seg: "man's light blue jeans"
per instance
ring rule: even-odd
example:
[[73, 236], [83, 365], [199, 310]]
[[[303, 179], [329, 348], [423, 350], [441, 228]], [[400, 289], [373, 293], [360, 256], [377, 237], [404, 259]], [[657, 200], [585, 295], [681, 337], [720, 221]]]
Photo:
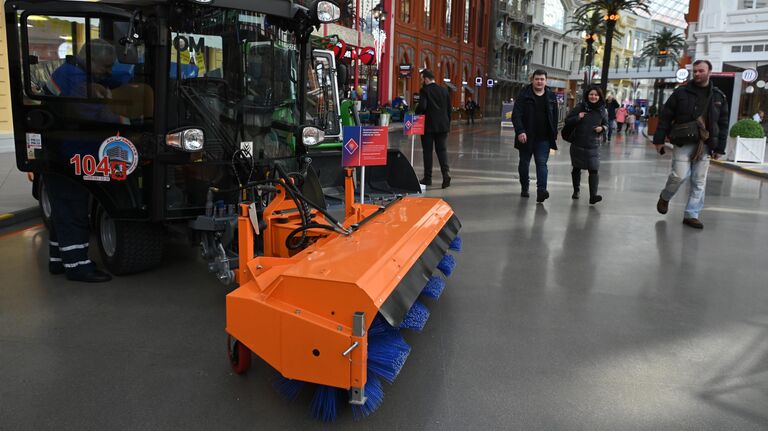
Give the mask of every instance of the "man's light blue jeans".
[[[661, 193], [661, 198], [668, 201], [673, 197], [683, 183], [690, 177], [690, 188], [687, 205], [684, 216], [686, 218], [698, 218], [704, 204], [706, 181], [707, 174], [710, 162], [710, 156], [707, 154], [700, 155], [700, 160], [691, 160], [691, 156], [696, 149], [696, 145], [692, 144], [688, 144], [681, 147], [675, 146], [673, 153], [672, 171], [669, 176], [665, 187]], [[706, 146], [704, 151], [707, 151]]]

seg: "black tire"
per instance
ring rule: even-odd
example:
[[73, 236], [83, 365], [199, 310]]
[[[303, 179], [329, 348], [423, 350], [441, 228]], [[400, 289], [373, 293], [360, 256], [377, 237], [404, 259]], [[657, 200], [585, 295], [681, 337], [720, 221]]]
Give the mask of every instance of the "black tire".
[[50, 231], [51, 223], [51, 207], [50, 200], [43, 182], [41, 178], [36, 178], [35, 182], [36, 192], [32, 194], [38, 199], [38, 203], [40, 211], [40, 216], [45, 227]]
[[162, 226], [152, 223], [114, 220], [100, 207], [97, 212], [97, 229], [99, 248], [103, 263], [110, 272], [116, 275], [122, 275], [146, 271], [159, 265], [162, 260], [164, 240], [164, 234]]

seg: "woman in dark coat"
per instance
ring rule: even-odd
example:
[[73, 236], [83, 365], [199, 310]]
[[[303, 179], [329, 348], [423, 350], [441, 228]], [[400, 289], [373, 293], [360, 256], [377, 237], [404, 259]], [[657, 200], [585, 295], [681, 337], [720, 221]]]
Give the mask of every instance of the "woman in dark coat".
[[570, 152], [573, 169], [572, 176], [574, 191], [572, 198], [578, 200], [580, 193], [581, 170], [585, 169], [589, 171], [589, 177], [590, 205], [602, 201], [602, 196], [597, 194], [599, 179], [598, 175], [599, 163], [599, 147], [601, 136], [608, 129], [608, 117], [602, 92], [598, 86], [589, 86], [586, 91], [585, 99], [570, 111], [566, 118], [565, 126], [574, 128]]

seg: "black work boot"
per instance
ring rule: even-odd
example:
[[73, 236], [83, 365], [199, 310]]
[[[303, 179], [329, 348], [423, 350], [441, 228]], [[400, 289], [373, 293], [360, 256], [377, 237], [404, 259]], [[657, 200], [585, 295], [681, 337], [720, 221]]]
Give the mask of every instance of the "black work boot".
[[572, 182], [574, 191], [572, 195], [572, 199], [579, 199], [580, 195], [580, 174], [581, 174], [580, 170], [575, 169], [573, 170], [572, 171]]
[[590, 204], [594, 204], [602, 201], [602, 196], [598, 195], [597, 193], [599, 181], [599, 177], [597, 173], [594, 174], [590, 173], [589, 178]]

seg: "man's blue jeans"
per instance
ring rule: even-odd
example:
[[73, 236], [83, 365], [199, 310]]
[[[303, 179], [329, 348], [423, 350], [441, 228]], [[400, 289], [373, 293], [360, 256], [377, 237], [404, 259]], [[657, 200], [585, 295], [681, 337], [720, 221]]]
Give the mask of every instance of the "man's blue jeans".
[[531, 146], [525, 146], [519, 150], [519, 162], [518, 169], [522, 190], [528, 191], [530, 182], [529, 175], [530, 161], [533, 156], [536, 166], [537, 190], [545, 191], [547, 187], [547, 178], [548, 172], [547, 163], [549, 155], [549, 141], [541, 141], [532, 144]]
[[668, 201], [673, 197], [683, 183], [690, 175], [690, 188], [687, 206], [684, 215], [685, 218], [698, 218], [704, 204], [706, 179], [710, 162], [710, 157], [707, 153], [700, 156], [700, 160], [691, 160], [691, 157], [696, 148], [696, 144], [690, 144], [679, 147], [675, 146], [673, 154], [672, 171], [669, 176], [665, 187], [661, 193], [661, 198]]

